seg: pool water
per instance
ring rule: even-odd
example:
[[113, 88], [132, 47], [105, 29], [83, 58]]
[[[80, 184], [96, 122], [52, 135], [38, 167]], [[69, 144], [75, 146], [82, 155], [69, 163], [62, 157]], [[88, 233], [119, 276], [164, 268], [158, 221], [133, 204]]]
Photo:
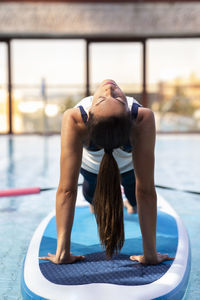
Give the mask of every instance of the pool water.
[[[31, 238], [34, 231], [40, 222], [55, 206], [56, 189], [35, 195], [3, 198], [0, 198], [0, 228], [1, 232], [0, 239], [0, 300], [13, 299], [21, 299], [20, 287], [21, 273], [23, 261]], [[59, 178], [60, 136], [54, 136], [47, 137], [39, 136], [0, 136], [0, 189], [37, 186], [44, 187], [57, 187]], [[184, 189], [200, 191], [200, 135], [157, 135], [156, 149], [155, 180], [156, 184]], [[200, 195], [194, 195], [186, 193], [161, 189], [156, 190], [167, 199], [181, 217], [188, 231], [190, 237], [192, 252], [192, 269], [187, 293], [185, 299], [189, 300], [200, 299], [200, 262], [199, 257], [200, 241], [199, 237], [200, 225]]]

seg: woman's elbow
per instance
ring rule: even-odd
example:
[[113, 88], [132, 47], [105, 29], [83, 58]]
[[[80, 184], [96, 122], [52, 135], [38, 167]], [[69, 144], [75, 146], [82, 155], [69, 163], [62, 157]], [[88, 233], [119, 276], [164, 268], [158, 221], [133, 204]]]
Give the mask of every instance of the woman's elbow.
[[77, 190], [67, 188], [59, 187], [57, 190], [56, 194], [56, 198], [57, 200], [61, 199], [65, 201], [70, 200], [76, 199], [77, 191]]
[[154, 187], [146, 189], [143, 188], [140, 188], [136, 189], [136, 192], [137, 198], [141, 200], [142, 201], [155, 201], [157, 200], [157, 196], [156, 191]]

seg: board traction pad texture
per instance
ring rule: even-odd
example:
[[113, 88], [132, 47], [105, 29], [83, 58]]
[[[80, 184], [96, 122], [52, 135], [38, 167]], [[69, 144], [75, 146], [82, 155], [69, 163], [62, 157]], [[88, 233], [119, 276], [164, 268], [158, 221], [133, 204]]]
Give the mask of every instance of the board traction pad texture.
[[[96, 223], [94, 215], [90, 213], [88, 207], [76, 207], [74, 223], [72, 231], [71, 244], [71, 250], [73, 254], [85, 256], [85, 260], [74, 264], [62, 265], [56, 265], [48, 261], [40, 261], [40, 269], [44, 277], [52, 283], [63, 285], [79, 285], [93, 283], [107, 283], [121, 285], [144, 285], [156, 281], [166, 273], [173, 261], [167, 261], [155, 266], [143, 265], [135, 261], [129, 259], [130, 255], [137, 254], [142, 254], [142, 240], [137, 215], [128, 215], [125, 209], [124, 211], [125, 242], [120, 254], [114, 255], [112, 259], [108, 260], [99, 242]], [[171, 256], [175, 256], [178, 242], [177, 235], [177, 227], [175, 219], [164, 212], [158, 211], [157, 224], [157, 251], [163, 253], [167, 253]], [[45, 256], [49, 253], [56, 253], [56, 218], [53, 217], [45, 230], [40, 247], [39, 256]]]

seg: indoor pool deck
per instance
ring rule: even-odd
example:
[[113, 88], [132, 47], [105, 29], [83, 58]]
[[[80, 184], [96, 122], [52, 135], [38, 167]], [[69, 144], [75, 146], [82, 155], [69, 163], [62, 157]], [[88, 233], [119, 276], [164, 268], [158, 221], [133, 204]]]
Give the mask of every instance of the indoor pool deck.
[[[34, 195], [4, 198], [0, 198], [0, 228], [1, 232], [0, 241], [0, 300], [13, 299], [21, 299], [20, 286], [20, 280], [23, 260], [29, 243], [33, 233], [39, 223], [55, 206], [55, 200], [56, 190], [54, 190]], [[0, 136], [0, 189], [37, 186], [42, 187], [56, 187], [58, 183], [59, 175], [60, 136], [54, 136], [46, 137], [40, 136]], [[156, 184], [191, 190], [200, 191], [200, 135], [157, 135], [156, 152], [156, 167], [155, 172]], [[192, 267], [188, 290], [185, 299], [190, 300], [196, 300], [200, 299], [200, 262], [199, 257], [200, 241], [199, 237], [200, 223], [200, 195], [194, 195], [181, 192], [159, 189], [158, 192], [165, 197], [181, 217], [188, 231], [191, 240], [192, 258]]]

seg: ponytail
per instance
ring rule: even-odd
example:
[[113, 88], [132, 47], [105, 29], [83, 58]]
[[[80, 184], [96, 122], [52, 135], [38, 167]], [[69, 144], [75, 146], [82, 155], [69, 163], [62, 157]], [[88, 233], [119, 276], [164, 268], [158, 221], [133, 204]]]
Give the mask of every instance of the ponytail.
[[117, 163], [113, 157], [112, 150], [126, 144], [129, 140], [132, 124], [131, 112], [122, 115], [100, 118], [96, 118], [92, 112], [90, 112], [87, 124], [88, 132], [88, 145], [92, 144], [100, 148], [105, 148], [105, 153], [102, 159], [98, 175], [96, 188], [93, 199], [94, 205], [94, 213], [95, 213], [100, 240], [106, 251], [107, 257], [112, 257], [114, 253], [119, 253], [124, 243], [123, 205], [120, 183], [120, 174]]
[[105, 248], [107, 257], [111, 258], [114, 253], [119, 253], [124, 243], [124, 234], [123, 211], [123, 203], [120, 185], [120, 175], [119, 171], [118, 166], [114, 158], [111, 150], [105, 150], [105, 153], [102, 159], [98, 176], [96, 188], [94, 196], [94, 211], [97, 223], [98, 230], [101, 243]]

